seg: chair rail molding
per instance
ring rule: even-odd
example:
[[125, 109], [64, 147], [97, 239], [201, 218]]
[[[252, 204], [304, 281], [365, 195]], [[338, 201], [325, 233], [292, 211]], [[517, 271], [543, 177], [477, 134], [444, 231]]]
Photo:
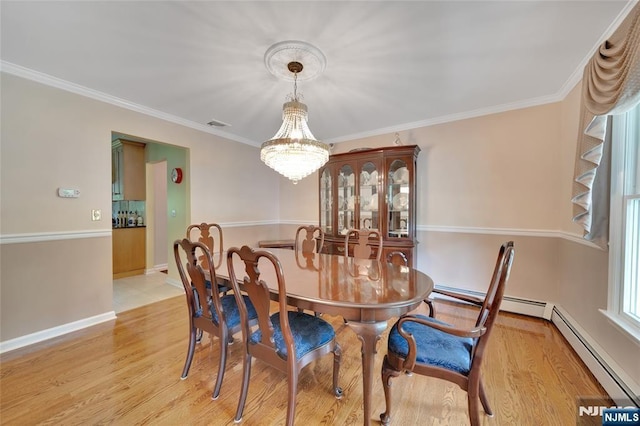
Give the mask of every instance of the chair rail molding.
[[603, 249], [591, 242], [584, 239], [581, 235], [559, 230], [530, 229], [516, 228], [504, 228], [472, 227], [443, 226], [431, 225], [418, 225], [416, 230], [420, 231], [448, 233], [466, 233], [475, 234], [498, 235], [523, 236], [532, 237], [561, 238], [573, 242], [585, 245], [592, 248]]
[[112, 237], [112, 228], [107, 229], [89, 230], [66, 231], [52, 232], [26, 233], [8, 234], [0, 235], [0, 244], [9, 244], [24, 243], [39, 242], [63, 240], [67, 240], [87, 238]]

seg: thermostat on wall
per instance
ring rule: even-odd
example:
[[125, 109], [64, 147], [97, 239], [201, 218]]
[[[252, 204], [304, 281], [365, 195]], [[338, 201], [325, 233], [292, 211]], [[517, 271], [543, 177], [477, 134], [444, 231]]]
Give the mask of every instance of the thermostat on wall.
[[58, 196], [64, 198], [78, 198], [80, 194], [80, 192], [78, 189], [58, 188]]

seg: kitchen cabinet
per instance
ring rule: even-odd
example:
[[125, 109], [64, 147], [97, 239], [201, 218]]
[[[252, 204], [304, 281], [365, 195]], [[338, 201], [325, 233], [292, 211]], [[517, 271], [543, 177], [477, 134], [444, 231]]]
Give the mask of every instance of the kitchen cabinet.
[[112, 247], [113, 269], [113, 279], [121, 278], [136, 275], [140, 275], [144, 273], [146, 265], [146, 227], [134, 227], [132, 228], [114, 228], [112, 231]]
[[117, 140], [112, 143], [112, 201], [125, 200], [145, 200], [146, 194], [145, 144], [136, 142], [121, 140]]
[[[325, 233], [325, 243], [322, 251], [331, 254], [344, 254], [344, 236], [350, 228], [361, 229], [377, 229], [383, 236], [383, 260], [389, 252], [398, 251], [403, 252], [412, 266], [416, 243], [416, 163], [420, 148], [416, 145], [359, 150], [341, 154], [332, 155], [324, 167], [319, 170], [319, 201], [320, 217], [319, 224]], [[376, 256], [378, 248], [374, 248], [372, 256]]]

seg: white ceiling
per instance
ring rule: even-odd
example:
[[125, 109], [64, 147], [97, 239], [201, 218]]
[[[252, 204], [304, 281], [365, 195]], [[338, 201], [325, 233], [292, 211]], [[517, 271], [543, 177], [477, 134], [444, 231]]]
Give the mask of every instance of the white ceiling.
[[[298, 1], [294, 2], [248, 1], [113, 2], [101, 1], [0, 1], [2, 70], [51, 84], [254, 145], [272, 137], [281, 125], [281, 106], [293, 89], [292, 83], [278, 80], [265, 69], [264, 54], [271, 44], [285, 40], [304, 40], [318, 47], [328, 59], [324, 73], [313, 81], [300, 81], [298, 89], [309, 108], [309, 125], [316, 138], [329, 142], [400, 131], [414, 127], [560, 100], [578, 81], [587, 59], [629, 11], [634, 1], [568, 1]], [[231, 127], [214, 128], [204, 125], [212, 119], [228, 123]]]

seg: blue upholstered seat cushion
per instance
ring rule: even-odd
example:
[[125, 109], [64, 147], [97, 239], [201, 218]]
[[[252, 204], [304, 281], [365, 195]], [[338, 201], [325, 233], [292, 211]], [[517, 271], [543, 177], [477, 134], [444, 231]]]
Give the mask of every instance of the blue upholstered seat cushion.
[[[332, 326], [326, 321], [321, 318], [301, 312], [288, 311], [289, 324], [292, 332], [297, 359], [299, 359], [307, 353], [328, 343], [335, 337], [335, 332]], [[279, 313], [275, 313], [270, 317], [274, 330], [274, 340], [277, 354], [283, 359], [287, 359], [287, 352], [280, 324]], [[250, 342], [255, 344], [261, 341], [261, 331], [257, 330], [251, 335]]]
[[[413, 335], [416, 341], [417, 349], [417, 363], [439, 366], [451, 370], [467, 375], [470, 369], [471, 353], [474, 342], [473, 338], [466, 338], [455, 336], [425, 325], [408, 321], [403, 323], [402, 327], [404, 331]], [[399, 333], [396, 322], [390, 332], [388, 340], [388, 351], [403, 358], [407, 358], [409, 346], [407, 340]], [[445, 325], [450, 324], [422, 315], [415, 315], [429, 322]]]
[[[240, 324], [240, 313], [234, 295], [225, 295], [220, 298], [221, 304], [226, 316], [227, 324], [227, 328], [232, 328]], [[244, 302], [247, 308], [248, 316], [249, 320], [256, 319], [257, 317], [257, 313], [252, 303], [247, 295], [243, 295]], [[211, 306], [211, 312], [214, 322], [218, 325], [218, 317], [212, 304]]]
[[[225, 295], [220, 298], [222, 308], [225, 313], [228, 328], [232, 328], [240, 324], [240, 313], [234, 295]], [[257, 313], [248, 296], [242, 295], [247, 308], [249, 320], [257, 319]], [[211, 304], [209, 305], [210, 310], [213, 321], [216, 325], [219, 325], [219, 321], [217, 313]], [[202, 310], [198, 309], [195, 313], [196, 318], [202, 316]], [[199, 306], [198, 299], [198, 293], [194, 289], [194, 295], [196, 299], [196, 305]]]

